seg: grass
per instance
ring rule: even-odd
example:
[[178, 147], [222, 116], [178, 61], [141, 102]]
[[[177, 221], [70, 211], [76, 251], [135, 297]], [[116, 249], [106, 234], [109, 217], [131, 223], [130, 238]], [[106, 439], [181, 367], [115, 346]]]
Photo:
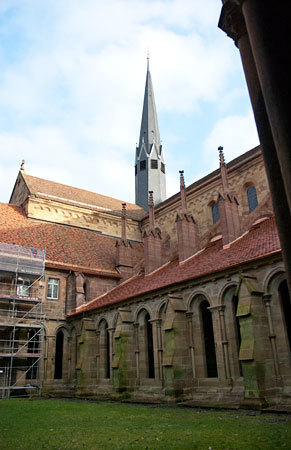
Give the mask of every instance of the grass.
[[240, 412], [234, 411], [204, 410], [185, 408], [158, 407], [110, 402], [91, 402], [50, 399], [46, 400], [8, 399], [0, 402], [0, 449], [125, 449], [133, 448], [148, 449], [204, 449], [208, 450], [231, 449], [267, 449], [291, 448], [291, 416]]

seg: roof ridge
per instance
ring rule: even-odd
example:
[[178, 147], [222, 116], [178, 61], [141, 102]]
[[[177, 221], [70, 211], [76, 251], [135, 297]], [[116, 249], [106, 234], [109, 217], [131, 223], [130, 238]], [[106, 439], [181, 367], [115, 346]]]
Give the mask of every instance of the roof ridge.
[[[79, 191], [81, 191], [96, 195], [101, 197], [115, 200], [120, 202], [124, 202], [124, 200], [118, 199], [114, 197], [102, 194], [92, 191], [74, 186], [73, 186], [55, 181], [46, 179], [44, 178], [36, 177], [36, 176], [25, 173], [24, 176], [26, 178], [34, 178], [32, 179], [43, 181], [57, 185], [73, 189]], [[126, 204], [134, 206], [138, 209], [143, 210], [141, 207], [133, 203], [127, 201]], [[34, 193], [38, 193], [39, 192], [32, 192]], [[40, 191], [39, 193], [42, 194]]]

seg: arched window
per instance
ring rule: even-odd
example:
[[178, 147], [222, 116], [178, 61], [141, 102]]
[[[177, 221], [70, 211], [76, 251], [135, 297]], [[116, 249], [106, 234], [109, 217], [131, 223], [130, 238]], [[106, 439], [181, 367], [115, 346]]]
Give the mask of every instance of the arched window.
[[219, 212], [219, 208], [218, 203], [214, 203], [212, 207], [212, 218], [213, 224], [217, 223], [219, 221], [220, 217]]
[[57, 379], [62, 379], [62, 375], [63, 357], [64, 334], [62, 331], [59, 331], [56, 336], [56, 342], [55, 361], [55, 369], [54, 378]]
[[282, 307], [282, 310], [285, 322], [286, 328], [286, 332], [288, 339], [290, 352], [291, 350], [291, 309], [290, 298], [289, 294], [286, 280], [283, 280], [280, 284], [278, 289]]
[[207, 377], [213, 378], [218, 377], [217, 366], [214, 337], [212, 318], [212, 315], [208, 308], [211, 305], [205, 300], [201, 302], [200, 307], [201, 315], [203, 330], [204, 346], [205, 350], [206, 364]]
[[249, 212], [252, 212], [258, 205], [258, 203], [256, 189], [254, 186], [250, 186], [247, 190], [247, 197], [249, 209]]
[[145, 319], [145, 330], [146, 336], [147, 356], [147, 360], [148, 378], [155, 378], [154, 361], [153, 340], [152, 327], [152, 323], [150, 322], [150, 318], [149, 314], [146, 314]]

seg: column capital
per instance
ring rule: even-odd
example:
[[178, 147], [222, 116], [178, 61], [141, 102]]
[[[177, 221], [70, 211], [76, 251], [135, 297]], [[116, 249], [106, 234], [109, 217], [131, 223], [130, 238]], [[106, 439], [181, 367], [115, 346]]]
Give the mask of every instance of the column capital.
[[270, 306], [272, 295], [270, 294], [264, 294], [262, 298], [264, 303], [265, 303], [265, 306]]
[[216, 305], [208, 307], [207, 309], [211, 311], [212, 313], [212, 311], [216, 311], [216, 310], [220, 312], [224, 312], [225, 308], [225, 305], [221, 304], [217, 305]]
[[218, 26], [221, 29], [231, 38], [232, 38], [237, 46], [238, 41], [243, 35], [247, 34], [247, 31], [244, 18], [241, 9], [241, 5], [242, 1], [238, 0], [225, 0], [222, 8]]

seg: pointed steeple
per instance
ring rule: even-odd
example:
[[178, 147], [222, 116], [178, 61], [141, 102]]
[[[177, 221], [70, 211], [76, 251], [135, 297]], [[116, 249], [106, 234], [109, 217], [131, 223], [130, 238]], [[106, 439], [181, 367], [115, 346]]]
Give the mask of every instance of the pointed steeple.
[[166, 199], [165, 176], [165, 165], [159, 131], [151, 74], [149, 68], [149, 56], [147, 59], [147, 67], [145, 91], [140, 132], [139, 144], [136, 150], [135, 173], [135, 181], [136, 203], [148, 211], [148, 191], [154, 191], [155, 205]]
[[154, 142], [159, 148], [160, 144], [160, 139], [158, 123], [156, 108], [155, 103], [153, 87], [152, 83], [151, 74], [149, 68], [149, 56], [147, 59], [147, 69], [145, 90], [143, 108], [141, 126], [140, 132], [139, 147], [144, 143], [148, 154], [150, 152], [151, 146]]

